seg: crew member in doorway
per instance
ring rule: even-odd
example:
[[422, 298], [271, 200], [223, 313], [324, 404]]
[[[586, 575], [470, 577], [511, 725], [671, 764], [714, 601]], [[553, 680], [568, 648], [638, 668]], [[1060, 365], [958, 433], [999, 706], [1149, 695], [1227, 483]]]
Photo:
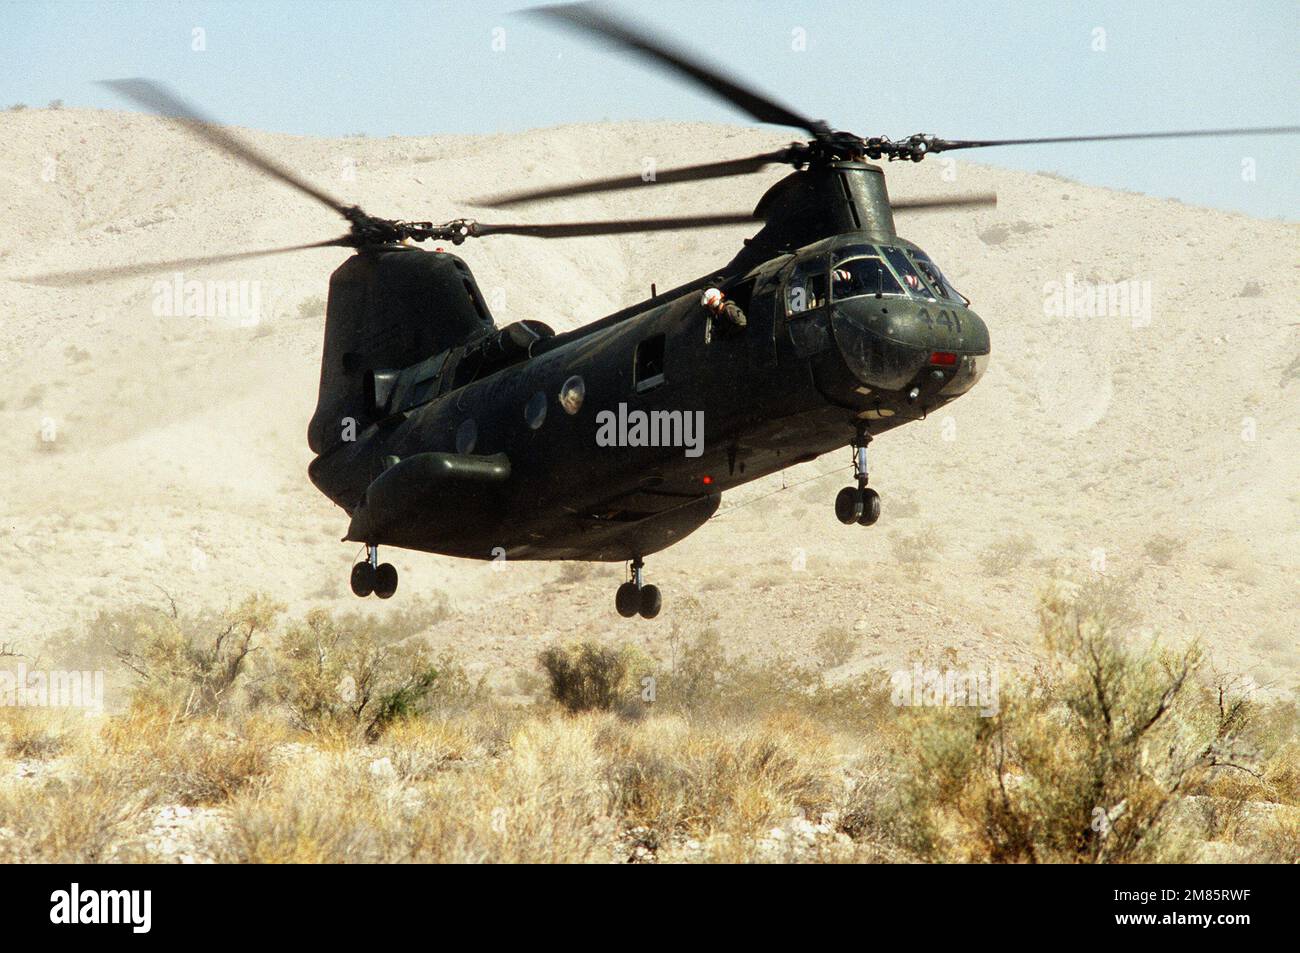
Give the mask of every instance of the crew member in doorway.
[[722, 292], [717, 287], [711, 287], [702, 292], [701, 305], [713, 315], [726, 319], [738, 327], [745, 327], [747, 323], [746, 317], [742, 309], [735, 303], [727, 300]]

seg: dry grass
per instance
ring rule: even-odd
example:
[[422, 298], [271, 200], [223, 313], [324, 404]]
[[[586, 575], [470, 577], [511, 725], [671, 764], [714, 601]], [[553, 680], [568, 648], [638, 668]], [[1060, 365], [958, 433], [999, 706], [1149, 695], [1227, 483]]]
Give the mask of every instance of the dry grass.
[[[430, 666], [417, 645], [388, 652], [406, 639], [355, 629], [356, 619], [288, 623], [290, 638], [267, 647], [250, 686], [234, 678], [221, 689], [221, 703], [196, 707], [186, 677], [211, 686], [211, 666], [177, 666], [160, 698], [156, 679], [145, 679], [129, 711], [112, 717], [67, 719], [50, 712], [0, 712], [0, 860], [90, 862], [174, 858], [153, 827], [163, 808], [192, 806], [206, 821], [187, 830], [196, 855], [224, 862], [400, 862], [1125, 861], [1195, 859], [1211, 841], [1240, 861], [1288, 861], [1300, 857], [1300, 735], [1295, 707], [1260, 704], [1227, 680], [1199, 676], [1196, 649], [1172, 652], [1133, 638], [1132, 580], [1098, 579], [1049, 588], [1041, 607], [1046, 662], [1028, 681], [1004, 684], [996, 718], [959, 708], [897, 709], [882, 672], [836, 684], [782, 659], [761, 662], [728, 657], [717, 634], [705, 631], [675, 648], [671, 663], [581, 645], [548, 653], [553, 699], [524, 707], [499, 705], [469, 682], [449, 658], [436, 661], [442, 686], [368, 732], [327, 693], [345, 670], [396, 684]], [[643, 670], [655, 675], [655, 700], [641, 696]]]
[[276, 749], [289, 738], [284, 727], [262, 718], [250, 718], [237, 722], [207, 718], [181, 720], [163, 710], [141, 707], [106, 722], [100, 733], [98, 746], [82, 752], [82, 760], [102, 758], [114, 765], [115, 773], [140, 790], [149, 790], [156, 802], [189, 806], [215, 805], [227, 801], [257, 779], [270, 773]]

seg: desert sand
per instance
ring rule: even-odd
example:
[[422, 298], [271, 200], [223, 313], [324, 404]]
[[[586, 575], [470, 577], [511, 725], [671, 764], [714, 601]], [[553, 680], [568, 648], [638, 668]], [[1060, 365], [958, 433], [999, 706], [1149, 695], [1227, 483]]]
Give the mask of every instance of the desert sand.
[[[392, 614], [416, 599], [444, 594], [453, 612], [426, 634], [506, 694], [543, 645], [577, 634], [661, 651], [673, 634], [713, 627], [735, 653], [804, 658], [827, 627], [853, 631], [859, 646], [841, 675], [936, 654], [1021, 668], [1034, 663], [1034, 593], [1054, 572], [1137, 574], [1145, 625], [1172, 641], [1201, 638], [1218, 667], [1246, 673], [1268, 692], [1289, 698], [1299, 686], [1300, 324], [1296, 226], [973, 164], [894, 164], [887, 170], [894, 197], [996, 190], [997, 209], [899, 215], [899, 231], [929, 251], [990, 325], [994, 355], [984, 381], [950, 408], [873, 443], [872, 482], [885, 499], [881, 522], [869, 529], [839, 525], [831, 501], [850, 473], [847, 449], [728, 495], [719, 516], [683, 543], [649, 560], [649, 575], [666, 593], [658, 620], [620, 619], [612, 608], [620, 567], [481, 563], [389, 550], [403, 582], [392, 602], [355, 601], [345, 581], [357, 547], [339, 542], [347, 518], [307, 482], [306, 425], [316, 399], [324, 294], [342, 252], [323, 250], [185, 271], [185, 279], [244, 282], [260, 296], [258, 320], [157, 314], [157, 277], [130, 277], [65, 289], [23, 283], [17, 275], [322, 240], [344, 231], [328, 211], [198, 144], [166, 121], [117, 111], [47, 110], [0, 114], [0, 429], [1, 640], [36, 654], [47, 637], [104, 609], [171, 596], [188, 608], [229, 606], [251, 591], [268, 591], [296, 613], [316, 604]], [[325, 140], [247, 131], [248, 138], [312, 180], [377, 215], [441, 221], [460, 216], [533, 221], [748, 210], [782, 171], [706, 184], [655, 188], [494, 214], [466, 201], [497, 190], [640, 170], [647, 155], [663, 165], [745, 155], [784, 144], [782, 132], [716, 124], [624, 123], [569, 126], [514, 135]], [[748, 231], [729, 228], [691, 233], [549, 241], [501, 236], [461, 247], [501, 324], [530, 317], [567, 330], [728, 260]], [[1052, 284], [1135, 282], [1151, 292], [1150, 318], [1051, 314]], [[1003, 573], [990, 572], [989, 549], [1021, 537], [1023, 559]]]

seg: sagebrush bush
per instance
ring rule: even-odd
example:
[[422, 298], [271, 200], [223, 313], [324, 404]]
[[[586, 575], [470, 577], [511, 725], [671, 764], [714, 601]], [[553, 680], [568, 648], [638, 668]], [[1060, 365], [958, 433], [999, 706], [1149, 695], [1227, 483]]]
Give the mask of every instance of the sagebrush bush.
[[1185, 547], [1185, 541], [1163, 533], [1155, 533], [1145, 541], [1143, 548], [1147, 557], [1157, 564], [1163, 566], [1168, 565]]
[[987, 575], [994, 577], [1005, 577], [1018, 569], [1036, 552], [1036, 545], [1031, 535], [1019, 534], [1006, 537], [988, 548], [979, 557], [979, 563], [982, 571]]
[[909, 574], [916, 575], [921, 573], [926, 563], [931, 562], [944, 550], [945, 544], [943, 537], [935, 528], [928, 527], [911, 534], [896, 534], [891, 537], [891, 551], [895, 559]]
[[851, 631], [844, 627], [832, 627], [820, 631], [814, 640], [814, 654], [823, 666], [831, 668], [838, 667], [848, 662], [852, 657], [858, 645], [858, 640]]
[[1199, 648], [1167, 649], [1155, 642], [1136, 642], [1127, 630], [1135, 615], [1121, 582], [1094, 579], [1081, 585], [1057, 582], [1042, 597], [1039, 614], [1049, 664], [1039, 679], [1004, 690], [998, 715], [983, 719], [974, 711], [929, 711], [912, 714], [916, 759], [904, 791], [912, 847], [923, 855], [948, 859], [1007, 861], [1132, 862], [1187, 859], [1187, 833], [1173, 830], [1173, 807], [1214, 762], [1215, 748], [1240, 729], [1231, 716], [1200, 703], [1193, 677], [1203, 659]]
[[610, 711], [628, 702], [630, 689], [627, 654], [622, 650], [584, 641], [576, 646], [549, 646], [539, 654], [538, 661], [547, 679], [550, 697], [571, 713], [590, 711]]
[[283, 607], [260, 595], [250, 596], [234, 608], [220, 613], [182, 614], [172, 602], [169, 612], [134, 612], [111, 621], [122, 626], [114, 632], [118, 640], [111, 644], [118, 660], [139, 678], [133, 701], [149, 707], [173, 710], [182, 718], [228, 711], [239, 703], [237, 685], [244, 673], [249, 655], [258, 647], [253, 643], [268, 634]]
[[313, 733], [354, 730], [373, 742], [390, 724], [426, 709], [438, 695], [447, 700], [471, 695], [482, 686], [471, 686], [463, 670], [446, 658], [440, 665], [432, 658], [426, 644], [418, 640], [395, 641], [396, 632], [379, 629], [369, 618], [356, 613], [337, 615], [320, 609], [309, 612], [304, 620], [289, 626], [259, 668], [258, 697], [269, 698], [285, 707], [296, 727]]

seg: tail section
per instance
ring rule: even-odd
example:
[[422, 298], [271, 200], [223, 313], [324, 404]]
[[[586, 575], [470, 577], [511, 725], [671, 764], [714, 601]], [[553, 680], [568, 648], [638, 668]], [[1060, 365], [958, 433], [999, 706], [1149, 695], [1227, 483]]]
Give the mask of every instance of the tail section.
[[359, 433], [378, 418], [373, 399], [375, 372], [402, 369], [489, 332], [496, 327], [468, 266], [456, 255], [399, 246], [355, 254], [331, 275], [318, 403], [308, 429], [308, 443], [316, 454], [326, 453], [344, 441], [346, 432]]

